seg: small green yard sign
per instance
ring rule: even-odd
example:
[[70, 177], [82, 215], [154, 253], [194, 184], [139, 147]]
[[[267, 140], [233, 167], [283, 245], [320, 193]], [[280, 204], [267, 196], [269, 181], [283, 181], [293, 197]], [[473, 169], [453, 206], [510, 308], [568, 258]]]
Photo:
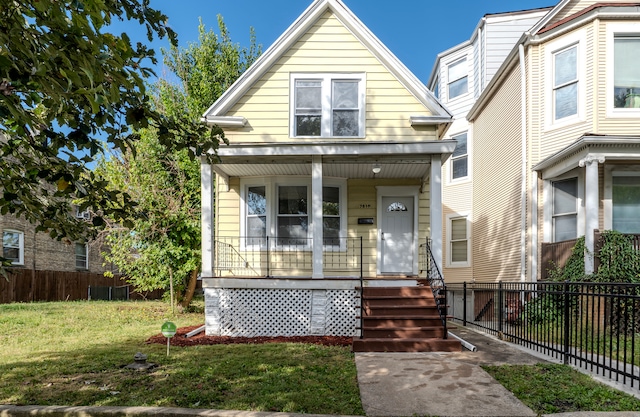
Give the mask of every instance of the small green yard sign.
[[173, 322], [167, 321], [161, 326], [161, 331], [163, 335], [167, 338], [167, 356], [169, 356], [170, 340], [173, 336], [175, 336], [177, 329], [176, 325]]
[[167, 321], [161, 326], [161, 331], [164, 336], [168, 338], [175, 336], [177, 329], [176, 325], [173, 322]]

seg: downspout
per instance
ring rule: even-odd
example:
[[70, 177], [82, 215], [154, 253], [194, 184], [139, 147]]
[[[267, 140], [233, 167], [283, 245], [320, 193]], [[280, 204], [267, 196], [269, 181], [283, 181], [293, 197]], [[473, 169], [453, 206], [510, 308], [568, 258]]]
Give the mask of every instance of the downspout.
[[521, 235], [520, 239], [521, 247], [521, 257], [520, 280], [522, 282], [526, 281], [526, 252], [527, 212], [526, 208], [527, 194], [527, 128], [526, 122], [527, 122], [526, 112], [527, 108], [526, 85], [526, 74], [524, 44], [519, 43], [519, 55], [521, 79], [521, 169]]

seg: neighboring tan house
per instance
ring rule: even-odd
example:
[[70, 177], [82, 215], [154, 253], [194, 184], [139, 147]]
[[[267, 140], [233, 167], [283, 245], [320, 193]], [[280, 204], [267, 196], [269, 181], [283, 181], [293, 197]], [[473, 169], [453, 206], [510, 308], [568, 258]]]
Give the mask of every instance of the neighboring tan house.
[[[35, 226], [22, 218], [9, 215], [0, 215], [0, 230], [2, 234], [2, 257], [12, 260], [12, 268], [42, 271], [54, 271], [102, 273], [111, 269], [102, 265], [104, 261], [99, 248], [89, 243], [83, 242], [71, 242], [67, 240], [60, 241], [52, 238], [47, 233], [35, 232]], [[80, 218], [88, 218], [88, 212], [84, 213], [75, 213]]]
[[443, 272], [447, 283], [456, 282], [473, 282], [474, 276], [472, 249], [476, 243], [472, 231], [474, 142], [473, 133], [466, 115], [524, 32], [528, 30], [552, 9], [545, 8], [484, 15], [478, 24], [469, 40], [438, 54], [427, 85], [454, 116], [454, 120], [445, 137], [457, 140], [457, 146], [452, 156], [443, 166], [442, 177], [443, 191]]
[[443, 164], [452, 153], [457, 142], [442, 139], [453, 118], [436, 98], [365, 26], [340, 0], [316, 0], [202, 117], [206, 123], [222, 126], [230, 144], [220, 146], [216, 163], [202, 162], [202, 276], [205, 299], [207, 335], [353, 335], [357, 334], [358, 286], [415, 285], [424, 272], [426, 252], [430, 248], [437, 266], [441, 266], [442, 236], [441, 172]]
[[[472, 276], [476, 281], [537, 281], [542, 274], [542, 245], [570, 241], [584, 235], [588, 253], [594, 252], [594, 231], [612, 229], [631, 234], [640, 234], [640, 79], [640, 10], [638, 2], [612, 1], [601, 3], [593, 1], [563, 0], [521, 37], [467, 115], [473, 139], [471, 172], [473, 181], [470, 235], [474, 238], [471, 246]], [[585, 262], [587, 273], [593, 271], [593, 257], [587, 255]]]

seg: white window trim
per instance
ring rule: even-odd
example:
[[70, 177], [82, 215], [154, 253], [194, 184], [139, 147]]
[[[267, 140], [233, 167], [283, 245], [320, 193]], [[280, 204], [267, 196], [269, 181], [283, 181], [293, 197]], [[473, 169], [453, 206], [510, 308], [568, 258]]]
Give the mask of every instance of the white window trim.
[[467, 175], [463, 177], [453, 179], [453, 163], [454, 159], [452, 154], [449, 160], [448, 166], [449, 172], [447, 177], [450, 184], [459, 184], [469, 182], [471, 179], [471, 151], [470, 147], [471, 129], [465, 131], [461, 131], [455, 134], [450, 135], [450, 139], [455, 139], [455, 137], [466, 133], [467, 137], [467, 151], [466, 155], [467, 159]]
[[[85, 259], [84, 266], [79, 268], [78, 263], [78, 254], [75, 254], [75, 263], [76, 269], [81, 270], [88, 270], [89, 268], [89, 247], [87, 243], [84, 243], [84, 253]], [[78, 242], [77, 242], [76, 244], [83, 244]], [[75, 250], [75, 245], [74, 247], [74, 252]]]
[[[567, 126], [585, 121], [586, 73], [585, 53], [586, 43], [586, 39], [585, 30], [577, 32], [550, 43], [545, 46], [545, 60], [547, 71], [545, 78], [545, 130], [551, 130]], [[577, 78], [578, 82], [577, 103], [577, 114], [557, 120], [555, 120], [554, 80], [555, 70], [555, 54], [574, 46], [577, 48]]]
[[11, 265], [22, 266], [24, 265], [24, 232], [18, 230], [12, 229], [3, 229], [3, 235], [5, 232], [10, 233], [17, 233], [19, 236], [19, 259], [16, 263], [14, 260]]
[[[446, 215], [446, 267], [451, 268], [456, 268], [471, 267], [471, 229], [470, 212], [459, 212], [457, 213], [453, 213]], [[466, 262], [452, 262], [451, 239], [451, 232], [452, 226], [451, 224], [453, 220], [461, 219], [462, 218], [466, 219], [466, 229], [467, 251], [467, 258]]]
[[[446, 96], [448, 102], [459, 100], [464, 98], [473, 90], [473, 86], [471, 84], [471, 80], [469, 68], [469, 62], [473, 62], [469, 58], [468, 54], [466, 53], [462, 56], [458, 57], [450, 62], [446, 63], [444, 72], [446, 76], [446, 82], [444, 86], [446, 90]], [[450, 95], [449, 87], [451, 83], [466, 77], [467, 79], [467, 91], [463, 93], [452, 98]], [[449, 69], [450, 67], [459, 63], [464, 60], [466, 62], [467, 70], [465, 77], [461, 77], [454, 79], [449, 79]]]
[[[277, 220], [278, 216], [277, 209], [278, 186], [306, 186], [308, 193], [308, 211], [309, 225], [310, 227], [312, 222], [312, 186], [310, 177], [289, 178], [283, 177], [269, 177], [265, 178], [251, 178], [241, 179], [240, 220], [240, 236], [247, 237], [246, 224], [246, 203], [248, 188], [258, 186], [264, 186], [267, 203], [266, 222], [266, 234], [271, 238], [277, 236]], [[323, 187], [335, 187], [339, 188], [340, 198], [340, 247], [330, 246], [323, 246], [323, 251], [327, 252], [334, 251], [345, 251], [347, 247], [345, 239], [347, 235], [347, 185], [346, 180], [330, 178], [323, 178]], [[240, 244], [242, 250], [261, 249], [254, 246], [247, 246], [244, 238]], [[309, 245], [302, 249], [311, 251], [313, 246]], [[309, 239], [312, 232], [309, 226], [308, 235]]]
[[573, 178], [577, 178], [578, 183], [577, 210], [577, 238], [585, 235], [585, 223], [584, 200], [585, 196], [584, 183], [584, 170], [572, 170], [572, 171], [551, 179], [544, 179], [543, 184], [543, 242], [553, 242], [553, 182], [565, 180]]
[[[290, 138], [305, 138], [310, 139], [327, 138], [346, 139], [361, 138], [365, 138], [366, 106], [366, 73], [290, 73], [290, 79], [289, 102], [290, 106], [289, 113], [289, 134]], [[331, 134], [332, 128], [332, 109], [331, 105], [332, 83], [335, 80], [358, 80], [359, 118], [359, 134], [356, 136], [334, 136]], [[297, 80], [306, 80], [320, 80], [322, 85], [322, 113], [321, 136], [296, 136], [295, 127], [295, 85]]]
[[610, 118], [636, 118], [640, 117], [640, 109], [636, 109], [614, 108], [613, 89], [614, 91], [614, 41], [616, 35], [640, 35], [640, 23], [608, 23], [606, 31], [606, 94], [606, 116]]
[[640, 165], [605, 165], [604, 170], [603, 211], [604, 209], [603, 218], [603, 225], [605, 230], [611, 230], [613, 226], [612, 225], [613, 206], [612, 201], [612, 196], [613, 176], [640, 176]]

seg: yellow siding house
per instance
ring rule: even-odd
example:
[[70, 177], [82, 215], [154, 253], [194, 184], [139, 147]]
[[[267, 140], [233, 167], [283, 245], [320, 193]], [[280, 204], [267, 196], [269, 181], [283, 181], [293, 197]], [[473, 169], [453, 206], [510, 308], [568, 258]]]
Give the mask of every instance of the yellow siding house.
[[455, 149], [456, 141], [442, 139], [453, 117], [425, 87], [340, 0], [316, 0], [203, 116], [203, 122], [223, 128], [230, 143], [219, 148], [216, 163], [202, 162], [202, 274], [206, 305], [206, 333], [212, 335], [357, 335], [357, 286], [416, 285], [428, 268], [442, 268], [442, 209], [441, 166]]

